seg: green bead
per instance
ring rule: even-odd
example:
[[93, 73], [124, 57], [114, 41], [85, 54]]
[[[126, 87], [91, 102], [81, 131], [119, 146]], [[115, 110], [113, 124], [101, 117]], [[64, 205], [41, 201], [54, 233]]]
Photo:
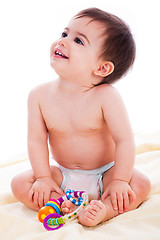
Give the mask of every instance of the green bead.
[[61, 218], [62, 222], [60, 223], [64, 224], [65, 222], [65, 220], [62, 216]]
[[61, 216], [59, 219], [59, 224], [64, 224], [63, 218]]

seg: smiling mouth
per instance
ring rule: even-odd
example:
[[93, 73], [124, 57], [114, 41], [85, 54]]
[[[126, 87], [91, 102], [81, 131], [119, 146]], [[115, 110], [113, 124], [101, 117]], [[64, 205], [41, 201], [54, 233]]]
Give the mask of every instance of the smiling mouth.
[[55, 50], [55, 56], [57, 56], [67, 59], [69, 58], [60, 51], [59, 50]]

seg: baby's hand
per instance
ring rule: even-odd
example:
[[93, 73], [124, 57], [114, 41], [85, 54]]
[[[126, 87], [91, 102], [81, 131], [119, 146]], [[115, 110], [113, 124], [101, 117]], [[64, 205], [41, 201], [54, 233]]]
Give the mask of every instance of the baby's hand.
[[52, 191], [53, 192], [58, 192], [56, 193], [64, 195], [63, 191], [62, 191], [51, 177], [43, 177], [38, 179], [33, 183], [32, 187], [29, 192], [29, 200], [33, 202], [36, 207], [39, 208], [43, 207], [48, 201], [50, 197]]
[[103, 194], [101, 199], [102, 199], [103, 202], [109, 195], [111, 198], [111, 202], [114, 210], [117, 211], [118, 209], [119, 213], [127, 212], [129, 208], [130, 196], [132, 199], [132, 201], [135, 201], [136, 197], [136, 195], [134, 191], [131, 188], [127, 182], [119, 180], [113, 180], [108, 186]]

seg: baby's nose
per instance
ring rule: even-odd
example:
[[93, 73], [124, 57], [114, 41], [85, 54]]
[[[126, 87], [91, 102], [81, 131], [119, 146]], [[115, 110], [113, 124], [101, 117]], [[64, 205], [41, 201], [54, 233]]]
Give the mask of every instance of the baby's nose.
[[60, 38], [58, 42], [59, 45], [62, 46], [67, 46], [68, 44], [68, 38], [66, 37], [64, 38]]

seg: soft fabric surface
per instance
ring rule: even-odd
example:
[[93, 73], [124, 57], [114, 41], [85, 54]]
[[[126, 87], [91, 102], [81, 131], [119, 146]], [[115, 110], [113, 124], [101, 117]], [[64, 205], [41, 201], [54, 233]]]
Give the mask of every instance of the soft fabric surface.
[[160, 131], [156, 131], [151, 133], [139, 133], [135, 136], [137, 148], [137, 155], [135, 165], [135, 167], [144, 173], [150, 178], [152, 185], [151, 193], [148, 198], [138, 209], [118, 216], [109, 221], [92, 228], [84, 227], [78, 223], [77, 219], [65, 225], [59, 230], [49, 232], [43, 228], [43, 225], [37, 220], [37, 213], [29, 209], [15, 199], [11, 192], [10, 185], [11, 178], [16, 174], [31, 167], [30, 166], [29, 162], [25, 157], [21, 159], [15, 158], [0, 165], [0, 180], [1, 184], [0, 189], [0, 239], [5, 240], [49, 240], [53, 239], [58, 240], [70, 240], [74, 239], [79, 240], [79, 239], [88, 240], [90, 239], [95, 240], [101, 240], [105, 239], [110, 240], [151, 240], [160, 240]]

